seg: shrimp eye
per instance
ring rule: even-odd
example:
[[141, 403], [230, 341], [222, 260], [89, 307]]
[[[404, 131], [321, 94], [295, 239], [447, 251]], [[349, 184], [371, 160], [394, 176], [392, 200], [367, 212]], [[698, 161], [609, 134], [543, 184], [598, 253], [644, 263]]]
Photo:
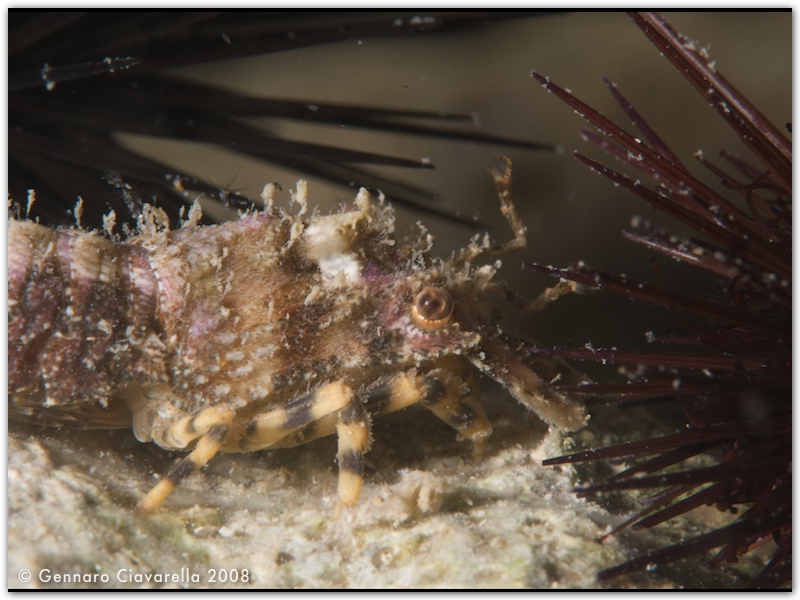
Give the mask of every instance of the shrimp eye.
[[414, 323], [419, 327], [423, 329], [435, 329], [445, 326], [449, 321], [452, 315], [454, 307], [453, 299], [447, 291], [441, 288], [425, 287], [415, 298], [412, 308], [412, 315]]

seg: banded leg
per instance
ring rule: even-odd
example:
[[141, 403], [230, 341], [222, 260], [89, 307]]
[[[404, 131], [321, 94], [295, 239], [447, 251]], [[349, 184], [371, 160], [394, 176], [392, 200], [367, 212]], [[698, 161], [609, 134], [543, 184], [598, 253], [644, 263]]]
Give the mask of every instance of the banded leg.
[[[254, 417], [240, 443], [240, 448], [244, 451], [258, 450], [270, 447], [289, 447], [297, 444], [284, 444], [284, 438], [292, 439], [313, 427], [315, 423], [323, 419], [329, 422], [336, 417], [337, 412], [349, 404], [353, 398], [353, 391], [342, 382], [334, 382], [323, 386], [294, 400], [284, 407]], [[326, 435], [333, 433], [332, 429]]]
[[424, 392], [421, 402], [425, 407], [458, 432], [460, 436], [469, 440], [473, 443], [473, 454], [476, 459], [482, 457], [486, 448], [486, 441], [492, 433], [492, 426], [484, 409], [461, 379], [448, 370], [440, 368], [431, 371], [422, 377]]
[[343, 506], [351, 506], [356, 503], [361, 489], [363, 473], [363, 455], [369, 448], [371, 441], [369, 418], [362, 404], [354, 395], [351, 389], [341, 382], [335, 382], [321, 387], [310, 394], [298, 398], [285, 407], [258, 416], [253, 419], [241, 444], [242, 448], [288, 447], [336, 432], [338, 436], [338, 449], [337, 458], [339, 465], [338, 494], [339, 499], [334, 516], [339, 515]]
[[371, 444], [371, 431], [369, 418], [364, 406], [354, 397], [339, 413], [338, 422], [336, 426], [338, 441], [337, 461], [339, 466], [338, 489], [338, 501], [333, 518], [338, 518], [343, 506], [353, 506], [357, 502], [361, 489], [363, 477], [363, 454], [368, 451]]
[[[413, 404], [419, 403], [421, 399], [419, 377], [409, 373], [401, 373], [385, 381], [379, 381], [367, 390], [363, 399], [367, 412], [371, 415], [382, 415], [397, 411]], [[293, 447], [337, 433], [338, 414], [331, 413], [277, 441], [272, 447], [279, 448], [286, 448]]]
[[[420, 402], [463, 436], [473, 442], [473, 450], [476, 457], [482, 456], [485, 441], [492, 434], [492, 428], [484, 409], [477, 399], [469, 393], [465, 394], [461, 374], [472, 374], [471, 369], [461, 361], [442, 361], [440, 367], [422, 376], [412, 373], [401, 373], [386, 381], [379, 382], [366, 391], [364, 402], [368, 413], [377, 416], [397, 411]], [[335, 433], [337, 420], [335, 415], [327, 415], [305, 428], [283, 438], [276, 443], [274, 447], [293, 447]]]
[[177, 449], [183, 448], [196, 439], [198, 440], [194, 449], [182, 460], [173, 467], [148, 493], [139, 503], [138, 508], [142, 513], [148, 513], [155, 509], [186, 477], [206, 464], [216, 455], [225, 439], [231, 426], [231, 416], [230, 412], [214, 407], [182, 419], [165, 430], [161, 440], [165, 446]]

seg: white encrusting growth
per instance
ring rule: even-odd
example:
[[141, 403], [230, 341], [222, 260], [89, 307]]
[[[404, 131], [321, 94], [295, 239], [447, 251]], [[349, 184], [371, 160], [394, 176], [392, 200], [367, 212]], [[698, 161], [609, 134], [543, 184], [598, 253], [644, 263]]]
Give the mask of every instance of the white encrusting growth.
[[349, 283], [355, 283], [361, 280], [361, 268], [354, 254], [350, 253], [344, 253], [320, 257], [319, 262], [319, 267], [324, 279], [329, 280], [334, 280], [341, 276]]
[[[318, 264], [323, 281], [329, 285], [353, 284], [361, 281], [361, 266], [355, 253], [351, 252], [356, 228], [361, 220], [370, 218], [370, 197], [366, 189], [361, 188], [356, 199], [356, 204], [359, 210], [317, 217], [306, 227], [303, 235], [304, 241], [303, 245], [307, 257]], [[298, 190], [302, 189], [298, 181]]]

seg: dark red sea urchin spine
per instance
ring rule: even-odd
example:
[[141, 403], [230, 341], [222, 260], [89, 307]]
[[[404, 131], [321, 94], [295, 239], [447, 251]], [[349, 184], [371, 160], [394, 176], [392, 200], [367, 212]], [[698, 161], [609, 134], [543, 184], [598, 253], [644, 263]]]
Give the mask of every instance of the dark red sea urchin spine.
[[[530, 348], [532, 353], [637, 366], [632, 382], [598, 384], [571, 389], [596, 396], [592, 401], [619, 403], [671, 395], [682, 403], [687, 420], [686, 428], [673, 435], [547, 459], [545, 465], [601, 460], [644, 459], [601, 483], [578, 489], [581, 496], [626, 489], [664, 488], [644, 501], [645, 508], [598, 541], [627, 527], [648, 528], [707, 504], [738, 515], [731, 524], [634, 559], [599, 573], [601, 580], [719, 548], [711, 562], [731, 561], [772, 539], [776, 543], [772, 558], [752, 584], [754, 588], [776, 588], [791, 580], [791, 334], [791, 143], [710, 64], [707, 56], [656, 14], [631, 14], [631, 18], [728, 123], [762, 164], [757, 167], [723, 152], [722, 156], [738, 174], [737, 179], [698, 155], [699, 162], [720, 177], [731, 198], [718, 193], [693, 176], [613, 85], [606, 83], [643, 138], [629, 134], [541, 74], [532, 73], [541, 84], [587, 119], [602, 135], [584, 131], [582, 136], [656, 182], [652, 189], [577, 152], [574, 156], [597, 172], [697, 231], [700, 237], [683, 240], [647, 223], [639, 223], [640, 233], [624, 233], [629, 240], [705, 271], [712, 277], [727, 282], [726, 294], [712, 299], [672, 290], [659, 271], [660, 287], [578, 265], [564, 269], [528, 264], [528, 268], [668, 309], [686, 333], [686, 337], [651, 337], [675, 350], [659, 352], [626, 352], [561, 348]], [[675, 467], [687, 459], [705, 454], [717, 459], [716, 465]]]

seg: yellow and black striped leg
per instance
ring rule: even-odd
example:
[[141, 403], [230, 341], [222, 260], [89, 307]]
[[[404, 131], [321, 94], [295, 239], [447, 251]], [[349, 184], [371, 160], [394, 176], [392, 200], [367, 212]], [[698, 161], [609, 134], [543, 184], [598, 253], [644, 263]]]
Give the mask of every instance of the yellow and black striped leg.
[[418, 376], [413, 371], [409, 373], [401, 373], [386, 381], [380, 381], [368, 389], [366, 393], [365, 403], [370, 414], [377, 415], [388, 414], [402, 409], [414, 404], [421, 402], [425, 392], [422, 382], [422, 378]]
[[375, 415], [391, 413], [416, 403], [421, 403], [438, 417], [456, 430], [463, 437], [473, 442], [473, 450], [476, 458], [480, 458], [485, 450], [485, 443], [492, 433], [492, 426], [485, 411], [480, 403], [463, 380], [470, 377], [472, 373], [471, 367], [462, 359], [439, 361], [438, 367], [423, 375], [417, 375], [413, 372], [400, 374], [387, 381], [381, 382], [368, 389], [365, 400], [369, 413]]
[[425, 391], [421, 401], [423, 405], [443, 421], [459, 432], [460, 436], [473, 442], [473, 452], [476, 459], [482, 457], [486, 448], [486, 441], [492, 433], [492, 426], [484, 409], [461, 379], [445, 369], [436, 369], [423, 376], [422, 380], [425, 387]]
[[[363, 398], [363, 402], [366, 406], [366, 412], [370, 415], [382, 415], [397, 411], [421, 401], [422, 395], [421, 378], [411, 373], [399, 373], [391, 378], [379, 380], [367, 389]], [[282, 438], [271, 447], [280, 448], [294, 447], [337, 432], [338, 414], [330, 413]]]
[[197, 444], [190, 454], [174, 466], [148, 493], [139, 503], [138, 508], [142, 513], [148, 513], [155, 509], [186, 477], [206, 464], [217, 454], [229, 431], [231, 423], [231, 414], [221, 409], [211, 408], [180, 420], [165, 431], [162, 439], [165, 444], [177, 449], [185, 447], [196, 438]]
[[[332, 382], [294, 400], [284, 407], [258, 415], [250, 423], [240, 444], [242, 450], [249, 451], [272, 447], [286, 447], [297, 444], [285, 443], [307, 432], [309, 427], [321, 420], [331, 421], [333, 415], [352, 401], [353, 391], [342, 382]], [[314, 438], [310, 436], [307, 442]]]
[[370, 421], [364, 406], [355, 398], [340, 411], [336, 427], [338, 438], [338, 447], [337, 460], [339, 467], [338, 490], [338, 503], [333, 517], [337, 519], [343, 506], [353, 506], [357, 501], [361, 490], [363, 474], [363, 454], [368, 451], [371, 443]]

